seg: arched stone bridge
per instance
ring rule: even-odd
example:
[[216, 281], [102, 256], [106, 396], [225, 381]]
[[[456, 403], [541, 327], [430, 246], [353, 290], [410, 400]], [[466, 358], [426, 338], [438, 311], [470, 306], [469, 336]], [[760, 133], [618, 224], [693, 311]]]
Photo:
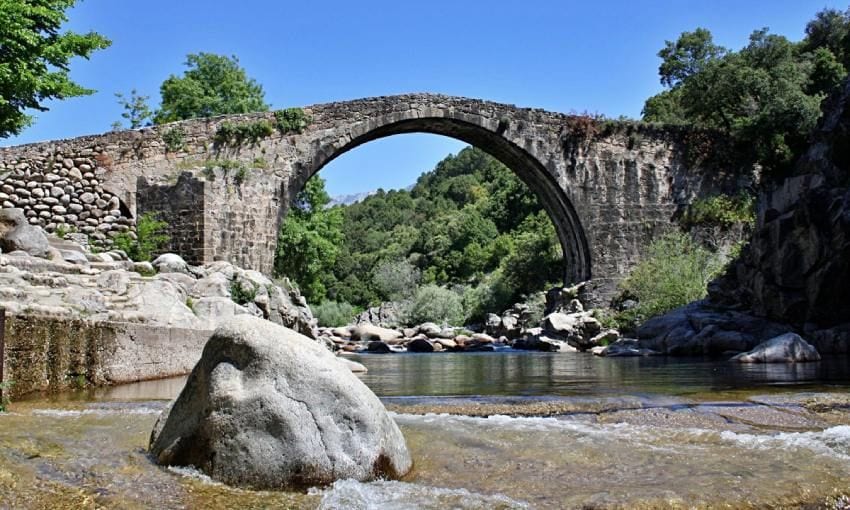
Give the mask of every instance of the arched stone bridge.
[[[108, 237], [123, 229], [121, 216], [133, 217], [147, 211], [160, 211], [170, 223], [173, 249], [195, 263], [223, 259], [264, 271], [271, 271], [279, 225], [292, 198], [310, 177], [339, 155], [371, 140], [403, 133], [423, 132], [453, 137], [487, 151], [513, 170], [540, 198], [555, 225], [565, 255], [565, 283], [592, 280], [598, 297], [610, 296], [617, 281], [631, 269], [654, 236], [673, 227], [676, 213], [696, 196], [732, 189], [739, 184], [734, 174], [687, 167], [680, 132], [618, 123], [598, 124], [587, 118], [472, 99], [426, 94], [415, 94], [372, 98], [304, 107], [310, 121], [300, 134], [273, 133], [235, 146], [216, 143], [216, 133], [222, 124], [247, 125], [264, 119], [274, 124], [273, 112], [192, 120], [137, 130], [0, 149], [0, 182], [7, 184], [1, 196], [5, 206], [25, 204], [32, 221], [53, 228], [65, 221], [97, 236]], [[26, 192], [32, 181], [45, 184], [45, 191], [59, 181], [72, 196], [58, 204], [61, 210]], [[68, 214], [72, 203], [76, 214]]]

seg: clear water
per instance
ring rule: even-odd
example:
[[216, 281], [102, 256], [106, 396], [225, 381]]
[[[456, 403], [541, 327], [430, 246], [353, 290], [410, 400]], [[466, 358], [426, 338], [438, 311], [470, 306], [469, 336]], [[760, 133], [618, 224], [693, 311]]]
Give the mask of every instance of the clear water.
[[[414, 472], [404, 480], [363, 483], [347, 480], [306, 493], [252, 492], [225, 487], [190, 469], [163, 469], [152, 464], [145, 451], [151, 427], [163, 406], [181, 390], [182, 378], [14, 403], [11, 414], [0, 415], [0, 508], [324, 508], [328, 509], [511, 508], [837, 508], [850, 507], [850, 371], [847, 359], [835, 358], [816, 364], [769, 366], [738, 366], [721, 360], [648, 358], [604, 359], [580, 354], [499, 353], [361, 356], [358, 360], [370, 369], [362, 378], [387, 403], [404, 434], [416, 464]], [[553, 417], [468, 416], [443, 414], [413, 414], [424, 410], [511, 409], [540, 402], [554, 402], [576, 411]]]

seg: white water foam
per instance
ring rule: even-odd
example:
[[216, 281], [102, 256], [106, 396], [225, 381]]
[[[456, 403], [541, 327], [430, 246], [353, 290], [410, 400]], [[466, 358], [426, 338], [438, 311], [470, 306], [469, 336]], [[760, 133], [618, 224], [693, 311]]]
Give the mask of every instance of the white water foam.
[[807, 449], [820, 454], [845, 460], [850, 462], [850, 426], [843, 425], [828, 428], [822, 431], [783, 433], [768, 435], [741, 433], [726, 431], [720, 433], [721, 439], [732, 442], [743, 447], [753, 449]]
[[142, 415], [161, 414], [162, 408], [144, 407], [130, 407], [128, 408], [114, 408], [110, 409], [102, 408], [72, 410], [60, 409], [37, 409], [32, 411], [33, 415], [52, 417], [77, 417], [87, 415], [105, 416], [114, 415]]
[[[699, 449], [711, 448], [718, 440], [733, 443], [737, 446], [755, 449], [805, 449], [832, 458], [850, 462], [850, 426], [842, 425], [819, 431], [788, 433], [741, 433], [698, 428], [672, 428], [624, 423], [595, 423], [571, 419], [544, 417], [511, 417], [503, 415], [494, 415], [486, 418], [444, 414], [411, 415], [394, 413], [393, 418], [401, 425], [430, 425], [448, 428], [463, 426], [487, 429], [514, 430], [518, 432], [561, 432], [574, 435], [574, 440], [603, 441], [625, 441], [636, 447], [681, 453], [685, 449]], [[658, 442], [674, 444], [664, 445]]]
[[168, 466], [167, 469], [172, 472], [181, 476], [199, 481], [207, 485], [220, 486], [223, 484], [214, 480], [210, 477], [193, 466]]
[[318, 508], [322, 510], [424, 510], [432, 509], [439, 510], [447, 508], [476, 510], [507, 509], [529, 509], [529, 505], [500, 494], [490, 495], [479, 494], [463, 489], [448, 489], [395, 481], [380, 481], [364, 483], [353, 480], [342, 480], [325, 489], [311, 489], [310, 494], [323, 496]]

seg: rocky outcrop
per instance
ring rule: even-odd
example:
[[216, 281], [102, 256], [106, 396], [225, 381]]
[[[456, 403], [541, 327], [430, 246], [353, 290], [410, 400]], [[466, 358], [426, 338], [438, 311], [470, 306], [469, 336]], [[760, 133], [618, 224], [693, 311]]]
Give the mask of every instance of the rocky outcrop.
[[302, 488], [348, 478], [364, 481], [379, 478], [398, 478], [410, 471], [412, 464], [403, 436], [376, 396], [329, 352], [300, 334], [244, 314], [219, 327], [206, 345], [201, 359], [192, 372], [182, 392], [160, 417], [151, 436], [150, 451], [160, 465], [195, 466], [216, 480], [232, 485], [257, 489]]
[[[11, 314], [32, 314], [95, 321], [125, 322], [197, 330], [211, 331], [222, 321], [241, 314], [254, 315], [291, 328], [312, 337], [316, 337], [316, 322], [301, 295], [284, 279], [279, 285], [257, 272], [244, 270], [225, 262], [216, 262], [202, 266], [189, 266], [179, 257], [173, 254], [160, 257], [158, 265], [164, 272], [156, 273], [151, 265], [131, 262], [121, 251], [93, 254], [75, 243], [50, 236], [46, 238], [39, 228], [24, 224], [23, 228], [35, 230], [48, 244], [46, 252], [52, 259], [29, 255], [22, 250], [0, 254], [0, 305]], [[2, 209], [0, 214], [17, 216]]]
[[385, 328], [392, 328], [397, 327], [402, 323], [401, 319], [403, 312], [399, 303], [391, 302], [385, 302], [378, 306], [369, 308], [358, 315], [355, 319], [355, 324], [370, 324]]
[[791, 330], [790, 326], [756, 317], [746, 313], [713, 306], [706, 301], [699, 301], [674, 310], [666, 314], [648, 320], [638, 328], [637, 335], [642, 347], [670, 355], [718, 355], [728, 352], [742, 352], [751, 349], [763, 341]]
[[821, 353], [850, 353], [850, 254], [850, 189], [847, 184], [850, 170], [850, 79], [839, 91], [825, 103], [824, 115], [807, 151], [797, 163], [794, 174], [780, 182], [768, 185], [759, 198], [755, 231], [749, 243], [723, 276], [708, 286], [710, 300], [690, 305], [649, 321], [637, 331], [643, 345], [670, 354], [714, 354], [726, 351], [747, 351], [763, 341], [790, 331], [803, 332]]
[[795, 333], [787, 333], [761, 343], [751, 350], [734, 356], [731, 361], [742, 363], [786, 363], [820, 361], [821, 357], [815, 348]]
[[850, 171], [850, 79], [841, 91], [826, 103], [822, 122], [813, 135], [809, 149], [797, 164], [795, 175], [768, 189], [760, 198], [757, 219], [756, 233], [738, 261], [732, 265], [726, 275], [710, 287], [711, 298], [718, 303], [750, 310], [756, 315], [790, 323], [799, 328], [805, 325], [827, 328], [850, 322], [850, 189], [846, 183]]

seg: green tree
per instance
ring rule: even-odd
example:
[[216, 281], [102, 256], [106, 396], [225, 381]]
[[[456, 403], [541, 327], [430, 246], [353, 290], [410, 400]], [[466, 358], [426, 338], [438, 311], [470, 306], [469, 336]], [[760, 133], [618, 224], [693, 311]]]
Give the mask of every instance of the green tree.
[[[128, 121], [130, 129], [136, 129], [150, 123], [153, 113], [148, 104], [149, 96], [143, 96], [138, 94], [136, 90], [132, 88], [129, 99], [121, 93], [115, 94], [119, 104], [124, 110], [121, 115], [124, 119]], [[120, 127], [121, 123], [115, 123]]]
[[288, 276], [296, 282], [307, 299], [318, 303], [324, 299], [327, 293], [327, 275], [330, 274], [343, 243], [343, 216], [340, 208], [325, 208], [331, 200], [324, 188], [324, 180], [316, 176], [307, 182], [304, 188], [297, 196], [281, 227], [278, 242], [275, 263], [275, 272], [280, 276]]
[[208, 53], [188, 54], [185, 64], [188, 68], [182, 77], [172, 75], [163, 82], [160, 88], [162, 98], [160, 109], [154, 116], [154, 123], [158, 124], [199, 117], [208, 117], [217, 115], [268, 111], [269, 107], [265, 102], [263, 88], [253, 79], [248, 77], [235, 56], [229, 57]]
[[33, 122], [33, 117], [25, 112], [29, 110], [47, 111], [44, 101], [89, 95], [95, 92], [72, 81], [69, 75], [69, 62], [74, 56], [88, 58], [94, 51], [108, 47], [111, 43], [108, 39], [94, 32], [83, 34], [68, 31], [60, 33], [60, 26], [67, 21], [66, 11], [75, 5], [75, 0], [0, 0], [0, 138], [18, 134]]
[[663, 49], [659, 51], [658, 55], [662, 60], [659, 71], [662, 83], [669, 87], [674, 87], [682, 83], [690, 77], [702, 71], [708, 63], [721, 57], [726, 53], [726, 49], [714, 44], [712, 35], [707, 29], [699, 28], [692, 32], [685, 32], [675, 41], [666, 41]]

